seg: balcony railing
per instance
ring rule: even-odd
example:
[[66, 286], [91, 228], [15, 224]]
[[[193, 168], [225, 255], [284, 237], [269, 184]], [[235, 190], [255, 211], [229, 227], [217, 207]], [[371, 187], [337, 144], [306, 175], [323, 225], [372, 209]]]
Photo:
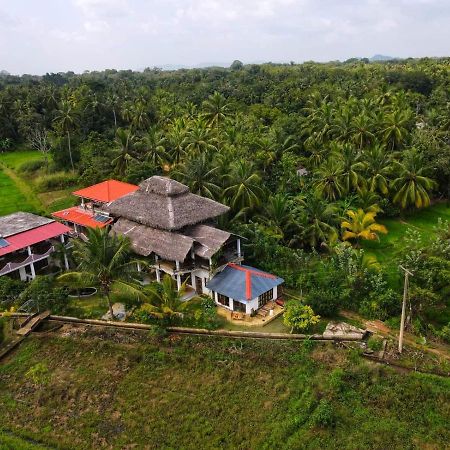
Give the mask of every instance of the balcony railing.
[[33, 253], [29, 255], [24, 259], [20, 261], [11, 261], [5, 264], [0, 270], [0, 276], [11, 272], [17, 270], [22, 267], [24, 267], [34, 262], [36, 262], [46, 258], [56, 249], [52, 245], [47, 251], [41, 254]]

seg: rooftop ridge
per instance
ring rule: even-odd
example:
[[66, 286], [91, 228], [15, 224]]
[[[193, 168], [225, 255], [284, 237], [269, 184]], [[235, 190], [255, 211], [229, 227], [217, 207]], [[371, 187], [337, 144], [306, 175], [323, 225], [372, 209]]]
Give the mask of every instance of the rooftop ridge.
[[252, 295], [251, 276], [253, 275], [258, 276], [263, 278], [276, 279], [277, 277], [271, 274], [270, 274], [252, 269], [238, 265], [234, 263], [229, 263], [228, 266], [232, 268], [237, 270], [244, 271], [246, 274], [246, 294], [247, 300], [251, 300], [252, 299]]

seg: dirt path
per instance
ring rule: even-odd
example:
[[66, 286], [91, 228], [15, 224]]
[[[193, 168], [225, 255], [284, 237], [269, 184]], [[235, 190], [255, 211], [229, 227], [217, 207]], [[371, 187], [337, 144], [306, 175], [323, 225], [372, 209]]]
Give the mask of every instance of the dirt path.
[[[341, 311], [341, 315], [349, 319], [357, 320], [363, 324], [367, 330], [373, 333], [392, 338], [396, 340], [398, 339], [398, 333], [387, 326], [382, 322], [378, 320], [369, 320], [365, 319], [353, 311]], [[411, 333], [405, 332], [404, 337], [404, 342], [412, 347], [419, 348], [422, 350], [429, 352], [444, 358], [450, 361], [450, 347], [445, 345], [436, 343], [428, 343], [427, 346], [421, 346], [416, 341], [416, 336], [412, 335]]]
[[28, 202], [37, 212], [42, 211], [47, 212], [46, 208], [32, 189], [21, 177], [16, 174], [16, 172], [0, 161], [0, 169], [15, 183], [17, 187], [24, 196]]

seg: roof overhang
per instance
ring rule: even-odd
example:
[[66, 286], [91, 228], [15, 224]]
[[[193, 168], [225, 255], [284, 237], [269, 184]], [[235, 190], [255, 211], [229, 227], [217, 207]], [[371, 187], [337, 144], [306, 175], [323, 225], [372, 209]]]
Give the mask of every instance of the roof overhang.
[[79, 207], [76, 206], [52, 213], [52, 216], [61, 220], [77, 224], [83, 226], [91, 228], [102, 228], [110, 224], [113, 220], [113, 218], [109, 218], [108, 220], [100, 221], [94, 218], [98, 215], [91, 213], [93, 212], [86, 211]]
[[70, 228], [58, 222], [54, 221], [50, 223], [31, 230], [16, 234], [7, 238], [8, 246], [0, 248], [0, 256], [5, 255], [49, 239], [57, 237], [71, 231]]

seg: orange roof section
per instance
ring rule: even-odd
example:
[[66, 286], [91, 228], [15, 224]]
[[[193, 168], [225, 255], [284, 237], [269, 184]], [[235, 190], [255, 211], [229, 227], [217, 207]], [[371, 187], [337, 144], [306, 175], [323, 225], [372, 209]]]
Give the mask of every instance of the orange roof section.
[[73, 192], [73, 195], [104, 203], [108, 203], [113, 201], [137, 190], [139, 186], [115, 180], [108, 180]]
[[112, 218], [106, 221], [101, 221], [95, 220], [94, 216], [91, 212], [85, 211], [79, 207], [77, 206], [52, 213], [53, 217], [87, 227], [94, 228], [102, 228], [111, 223], [113, 219]]

